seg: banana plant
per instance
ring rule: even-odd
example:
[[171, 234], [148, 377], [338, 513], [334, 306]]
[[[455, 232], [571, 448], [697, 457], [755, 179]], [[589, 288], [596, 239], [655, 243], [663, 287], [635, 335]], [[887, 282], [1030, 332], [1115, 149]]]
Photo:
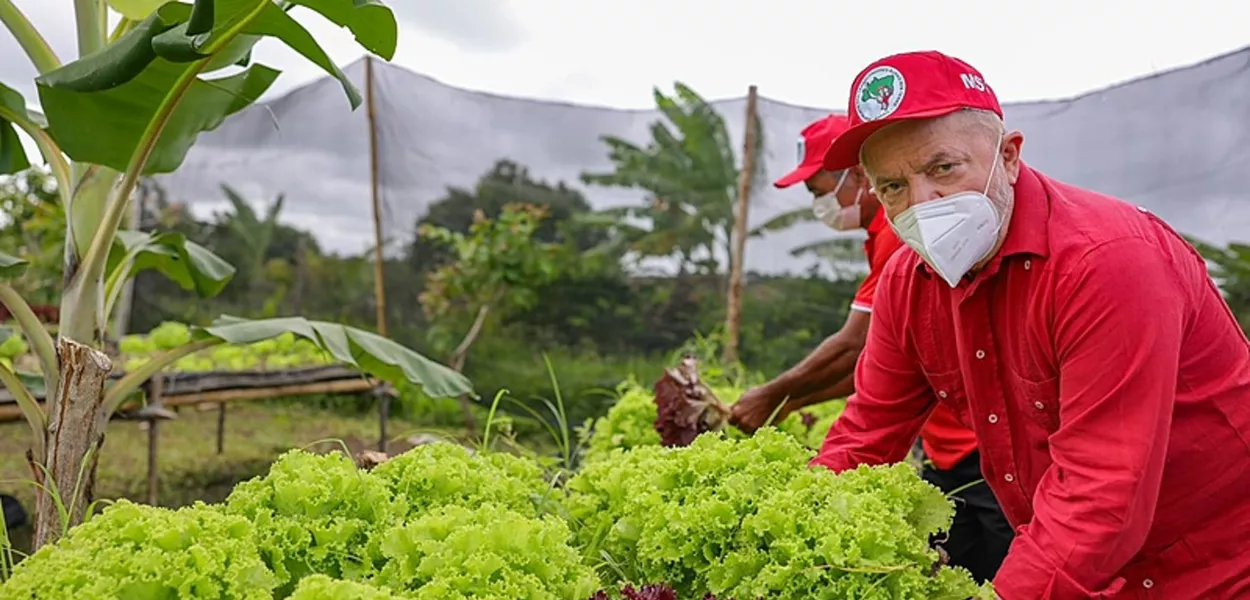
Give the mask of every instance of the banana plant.
[[[79, 56], [64, 63], [12, 0], [0, 0], [0, 19], [37, 69], [38, 111], [11, 86], [0, 83], [0, 175], [24, 168], [31, 162], [17, 142], [19, 129], [33, 140], [54, 175], [67, 216], [63, 287], [58, 331], [54, 339], [10, 283], [23, 274], [24, 260], [0, 254], [0, 300], [8, 309], [40, 362], [46, 401], [41, 407], [21, 376], [0, 364], [0, 380], [17, 400], [34, 434], [29, 459], [38, 489], [35, 511], [35, 548], [53, 541], [84, 518], [90, 501], [97, 457], [109, 416], [138, 392], [149, 378], [179, 358], [218, 344], [251, 342], [292, 332], [315, 342], [339, 360], [388, 381], [420, 383], [431, 396], [452, 397], [473, 391], [465, 377], [404, 347], [366, 331], [295, 317], [253, 321], [224, 317], [197, 331], [192, 341], [119, 378], [111, 378], [112, 364], [102, 349], [110, 310], [125, 282], [143, 269], [155, 269], [202, 296], [214, 296], [235, 274], [232, 266], [176, 233], [150, 233], [120, 229], [139, 178], [176, 170], [201, 133], [218, 127], [227, 117], [256, 102], [279, 75], [278, 70], [250, 61], [251, 49], [261, 38], [276, 38], [339, 80], [353, 111], [362, 103], [361, 94], [292, 13], [303, 9], [348, 29], [369, 53], [390, 61], [397, 44], [397, 23], [390, 9], [378, 0], [73, 0]], [[109, 32], [110, 9], [122, 17]]]

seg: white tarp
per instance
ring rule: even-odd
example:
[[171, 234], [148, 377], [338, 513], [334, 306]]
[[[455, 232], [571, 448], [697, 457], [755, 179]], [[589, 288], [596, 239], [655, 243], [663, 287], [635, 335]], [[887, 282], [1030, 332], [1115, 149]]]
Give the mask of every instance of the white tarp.
[[[1007, 125], [1025, 133], [1024, 160], [1054, 177], [1120, 197], [1154, 211], [1182, 231], [1217, 243], [1250, 238], [1250, 204], [1245, 203], [1244, 179], [1250, 165], [1250, 47], [1200, 63], [1067, 100], [1006, 104]], [[649, 124], [661, 117], [655, 110], [625, 110], [505, 97], [454, 88], [396, 66], [376, 61], [374, 70], [385, 234], [391, 251], [411, 237], [416, 220], [451, 186], [469, 188], [497, 159], [507, 157], [529, 168], [533, 176], [579, 187], [596, 208], [639, 202], [642, 192], [582, 186], [579, 173], [610, 169], [600, 136], [611, 135], [646, 143]], [[265, 104], [250, 107], [200, 139], [179, 171], [161, 178], [173, 197], [199, 210], [223, 201], [218, 185], [227, 182], [255, 201], [270, 201], [279, 193], [286, 193], [285, 220], [312, 230], [327, 250], [354, 253], [373, 246], [366, 108], [351, 112], [337, 82], [325, 78]], [[830, 108], [800, 107], [761, 97], [760, 112], [766, 134], [768, 184], [794, 165], [796, 138], [803, 125], [843, 105], [833, 97]], [[836, 235], [819, 224], [803, 224], [785, 232], [750, 241], [747, 269], [766, 273], [805, 270], [814, 260], [791, 258], [790, 248]], [[811, 202], [801, 185], [783, 192], [763, 184], [752, 197], [751, 225]], [[742, 140], [745, 98], [717, 101], [735, 140]], [[363, 88], [364, 62], [356, 62], [344, 70]]]

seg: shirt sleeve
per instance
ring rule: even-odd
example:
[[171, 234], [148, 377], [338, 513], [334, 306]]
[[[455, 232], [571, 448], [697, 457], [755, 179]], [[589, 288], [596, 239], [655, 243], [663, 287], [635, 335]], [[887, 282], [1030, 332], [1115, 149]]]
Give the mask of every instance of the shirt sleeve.
[[904, 460], [926, 419], [936, 404], [936, 399], [917, 361], [907, 353], [901, 342], [901, 322], [897, 320], [899, 295], [890, 288], [897, 280], [886, 277], [881, 281], [875, 312], [870, 322], [867, 339], [855, 371], [856, 392], [848, 398], [846, 408], [830, 429], [820, 451], [810, 464], [824, 466], [838, 472], [854, 468], [860, 464], [888, 464]]
[[1116, 576], [1141, 549], [1154, 518], [1169, 437], [1189, 290], [1158, 243], [1141, 239], [1120, 239], [1088, 251], [1058, 283], [1054, 313], [1055, 342], [1059, 367], [1059, 427], [1048, 440], [1052, 462], [1034, 493], [1034, 519], [1020, 530], [993, 583], [1005, 600], [1041, 599], [1077, 600], [1114, 594], [1126, 582]]
[[892, 256], [903, 245], [896, 235], [888, 226], [882, 231], [877, 234], [872, 253], [868, 258], [869, 264], [869, 272], [861, 283], [851, 304], [851, 310], [872, 313], [874, 299], [881, 273]]

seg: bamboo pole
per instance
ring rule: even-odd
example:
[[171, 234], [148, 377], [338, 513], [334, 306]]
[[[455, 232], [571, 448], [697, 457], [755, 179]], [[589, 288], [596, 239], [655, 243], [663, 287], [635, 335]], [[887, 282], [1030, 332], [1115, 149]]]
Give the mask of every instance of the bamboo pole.
[[740, 336], [745, 250], [748, 227], [749, 196], [752, 185], [752, 176], [755, 158], [754, 154], [757, 112], [757, 86], [750, 85], [747, 97], [742, 169], [739, 176], [737, 202], [735, 207], [733, 235], [731, 251], [726, 321], [726, 341], [722, 358], [723, 364], [730, 364], [737, 361]]
[[384, 255], [381, 218], [381, 206], [379, 194], [378, 142], [374, 96], [373, 60], [372, 56], [365, 56], [365, 79], [368, 128], [369, 132], [372, 213], [375, 242], [375, 286], [376, 324], [379, 335], [386, 337], [388, 333], [386, 319], [386, 308], [384, 266]]

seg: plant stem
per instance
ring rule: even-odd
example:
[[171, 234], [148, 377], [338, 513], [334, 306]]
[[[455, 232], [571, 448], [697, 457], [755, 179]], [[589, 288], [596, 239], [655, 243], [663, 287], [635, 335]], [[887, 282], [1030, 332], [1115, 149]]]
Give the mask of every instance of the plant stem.
[[[98, 295], [103, 291], [98, 289], [93, 293], [87, 293], [87, 286], [102, 287], [102, 279], [108, 255], [133, 192], [164, 128], [172, 114], [209, 59], [203, 59], [181, 73], [178, 79], [162, 101], [139, 141], [125, 172], [110, 194], [104, 213], [92, 238], [91, 243], [67, 292], [74, 296], [75, 309], [72, 321], [61, 332], [72, 339], [81, 338], [94, 342], [102, 331], [97, 312], [88, 303], [100, 302]], [[91, 318], [91, 323], [84, 323], [83, 318]]]
[[105, 40], [101, 28], [101, 15], [103, 9], [101, 0], [74, 0], [77, 37], [79, 57], [85, 57], [103, 48]]
[[53, 339], [25, 300], [10, 285], [0, 283], [0, 304], [4, 305], [17, 322], [29, 341], [40, 363], [48, 393], [56, 389], [59, 381], [59, 363]]
[[0, 22], [3, 22], [23, 49], [37, 70], [41, 73], [46, 73], [61, 66], [61, 62], [45, 39], [20, 10], [14, 5], [12, 0], [0, 0]]
[[107, 415], [111, 415], [129, 395], [135, 391], [149, 379], [167, 366], [181, 358], [210, 347], [224, 343], [222, 339], [212, 338], [194, 342], [168, 351], [151, 359], [134, 371], [129, 373], [111, 385], [105, 393], [104, 406]]
[[[133, 268], [133, 262], [136, 251], [133, 251], [125, 256], [121, 262], [115, 269], [113, 274], [107, 280], [105, 286], [105, 296], [104, 315], [111, 315], [115, 305], [125, 287], [125, 283], [130, 277], [131, 272]], [[118, 337], [123, 333], [118, 332]]]
[[21, 411], [31, 428], [34, 439], [33, 452], [38, 456], [43, 456], [44, 452], [45, 432], [47, 424], [46, 415], [28, 388], [23, 384], [14, 371], [4, 365], [0, 364], [0, 382], [14, 397]]
[[458, 372], [462, 371], [469, 349], [479, 336], [483, 328], [491, 305], [487, 303], [482, 305], [476, 315], [475, 320], [457, 348], [453, 352], [449, 361], [452, 368]]

